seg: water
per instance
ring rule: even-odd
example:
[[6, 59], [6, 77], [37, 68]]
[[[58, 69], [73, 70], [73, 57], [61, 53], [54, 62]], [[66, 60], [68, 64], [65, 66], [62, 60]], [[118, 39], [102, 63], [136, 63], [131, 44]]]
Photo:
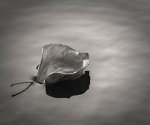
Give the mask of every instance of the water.
[[[128, 0], [124, 1], [120, 0], [98, 0], [100, 1], [92, 0], [64, 0], [60, 1], [36, 0], [23, 0], [17, 1], [1, 0], [0, 10], [0, 55], [1, 59], [0, 64], [0, 77], [1, 81], [0, 88], [1, 92], [0, 97], [1, 101], [0, 106], [0, 123], [3, 125], [15, 124], [24, 125], [28, 124], [47, 125], [51, 124], [62, 125], [114, 125], [118, 124], [127, 125], [150, 125], [149, 115], [150, 117], [150, 98], [149, 100], [150, 86], [150, 70], [149, 66], [150, 62], [150, 50], [149, 35], [150, 31], [149, 27], [150, 15], [150, 4], [149, 0]], [[83, 94], [78, 96], [74, 96], [69, 99], [65, 98], [58, 99], [46, 95], [45, 87], [41, 85], [34, 85], [24, 93], [13, 98], [10, 95], [21, 90], [27, 86], [22, 84], [12, 88], [8, 86], [13, 82], [19, 82], [28, 80], [37, 73], [36, 68], [40, 61], [41, 57], [41, 50], [42, 46], [49, 43], [58, 43], [65, 44], [81, 52], [88, 52], [90, 56], [90, 64], [87, 69], [90, 73], [91, 80], [90, 89]]]

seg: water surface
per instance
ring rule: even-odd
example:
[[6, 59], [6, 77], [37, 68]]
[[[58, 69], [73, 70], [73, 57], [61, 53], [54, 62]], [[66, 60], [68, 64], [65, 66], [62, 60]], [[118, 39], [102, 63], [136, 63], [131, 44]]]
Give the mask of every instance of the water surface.
[[[51, 0], [12, 0], [0, 0], [0, 55], [1, 59], [0, 64], [0, 77], [1, 81], [0, 88], [1, 93], [0, 96], [1, 101], [0, 106], [0, 123], [3, 125], [24, 125], [28, 124], [47, 125], [51, 124], [62, 125], [142, 125], [150, 125], [149, 115], [150, 117], [150, 101], [149, 97], [150, 91], [150, 70], [149, 66], [150, 62], [150, 48], [149, 38], [150, 30], [149, 26], [150, 18], [150, 0], [125, 0], [127, 1], [119, 0], [60, 0], [53, 1]], [[13, 98], [10, 95], [23, 89], [27, 85], [19, 85], [13, 88], [8, 87], [13, 82], [19, 82], [28, 80], [37, 73], [36, 68], [40, 61], [41, 57], [41, 52], [42, 46], [49, 43], [58, 43], [65, 44], [81, 52], [88, 52], [90, 56], [90, 64], [87, 69], [90, 71], [91, 82], [89, 90], [83, 94], [78, 96], [74, 96], [69, 99], [65, 98], [54, 98], [46, 95], [45, 88], [44, 86], [36, 84], [31, 87], [24, 93]]]

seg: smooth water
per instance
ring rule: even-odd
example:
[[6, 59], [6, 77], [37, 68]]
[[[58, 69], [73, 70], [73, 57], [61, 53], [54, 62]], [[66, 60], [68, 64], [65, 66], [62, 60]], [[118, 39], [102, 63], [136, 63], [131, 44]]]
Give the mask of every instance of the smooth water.
[[[150, 92], [150, 66], [149, 68], [150, 60], [150, 37], [149, 39], [150, 30], [149, 26], [150, 22], [150, 0], [74, 0], [53, 0], [0, 0], [0, 78], [1, 82], [0, 87], [0, 125], [28, 125], [32, 124], [41, 125], [123, 125], [150, 125], [150, 100], [149, 96]], [[27, 86], [25, 85], [20, 85], [10, 88], [11, 83], [24, 81], [28, 80], [37, 73], [36, 66], [40, 63], [42, 46], [49, 43], [58, 43], [65, 44], [81, 52], [88, 52], [90, 56], [90, 64], [87, 69], [90, 73], [91, 80], [90, 87], [84, 94], [78, 96], [74, 96], [69, 99], [67, 98], [54, 98], [46, 95], [45, 86], [38, 84], [36, 84], [31, 87], [24, 93], [13, 98], [10, 95], [21, 90]]]

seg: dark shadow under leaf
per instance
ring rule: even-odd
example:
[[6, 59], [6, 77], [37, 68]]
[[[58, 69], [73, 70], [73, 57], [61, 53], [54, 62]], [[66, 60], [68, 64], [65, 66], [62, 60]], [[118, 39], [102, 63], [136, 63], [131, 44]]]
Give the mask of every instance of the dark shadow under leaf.
[[66, 80], [62, 81], [52, 84], [46, 84], [45, 86], [46, 90], [46, 94], [53, 97], [58, 98], [70, 98], [71, 96], [83, 94], [85, 92], [89, 89], [90, 81], [89, 71], [85, 71], [85, 74], [84, 74], [78, 78], [76, 79], [70, 80]]

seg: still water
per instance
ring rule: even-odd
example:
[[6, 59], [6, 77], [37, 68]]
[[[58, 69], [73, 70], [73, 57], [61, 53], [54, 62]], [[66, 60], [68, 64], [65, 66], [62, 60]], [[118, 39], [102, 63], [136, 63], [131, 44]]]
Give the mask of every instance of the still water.
[[[110, 125], [150, 125], [150, 100], [149, 96], [150, 92], [150, 70], [149, 66], [150, 62], [150, 44], [149, 39], [150, 30], [149, 26], [150, 18], [150, 1], [148, 0], [97, 0], [64, 0], [60, 1], [44, 0], [43, 1], [37, 0], [12, 0], [0, 0], [0, 55], [1, 59], [0, 64], [0, 77], [1, 81], [0, 88], [0, 124], [3, 125], [29, 125], [33, 124], [40, 125]], [[58, 43], [65, 44], [81, 52], [88, 52], [90, 56], [90, 64], [86, 70], [90, 71], [91, 82], [90, 87], [84, 94], [78, 96], [74, 96], [70, 98], [55, 98], [47, 95], [43, 85], [36, 84], [31, 87], [24, 93], [13, 98], [10, 95], [21, 90], [27, 86], [25, 85], [19, 85], [10, 89], [10, 83], [25, 81], [29, 79], [37, 73], [36, 66], [40, 63], [42, 46], [49, 43]]]

